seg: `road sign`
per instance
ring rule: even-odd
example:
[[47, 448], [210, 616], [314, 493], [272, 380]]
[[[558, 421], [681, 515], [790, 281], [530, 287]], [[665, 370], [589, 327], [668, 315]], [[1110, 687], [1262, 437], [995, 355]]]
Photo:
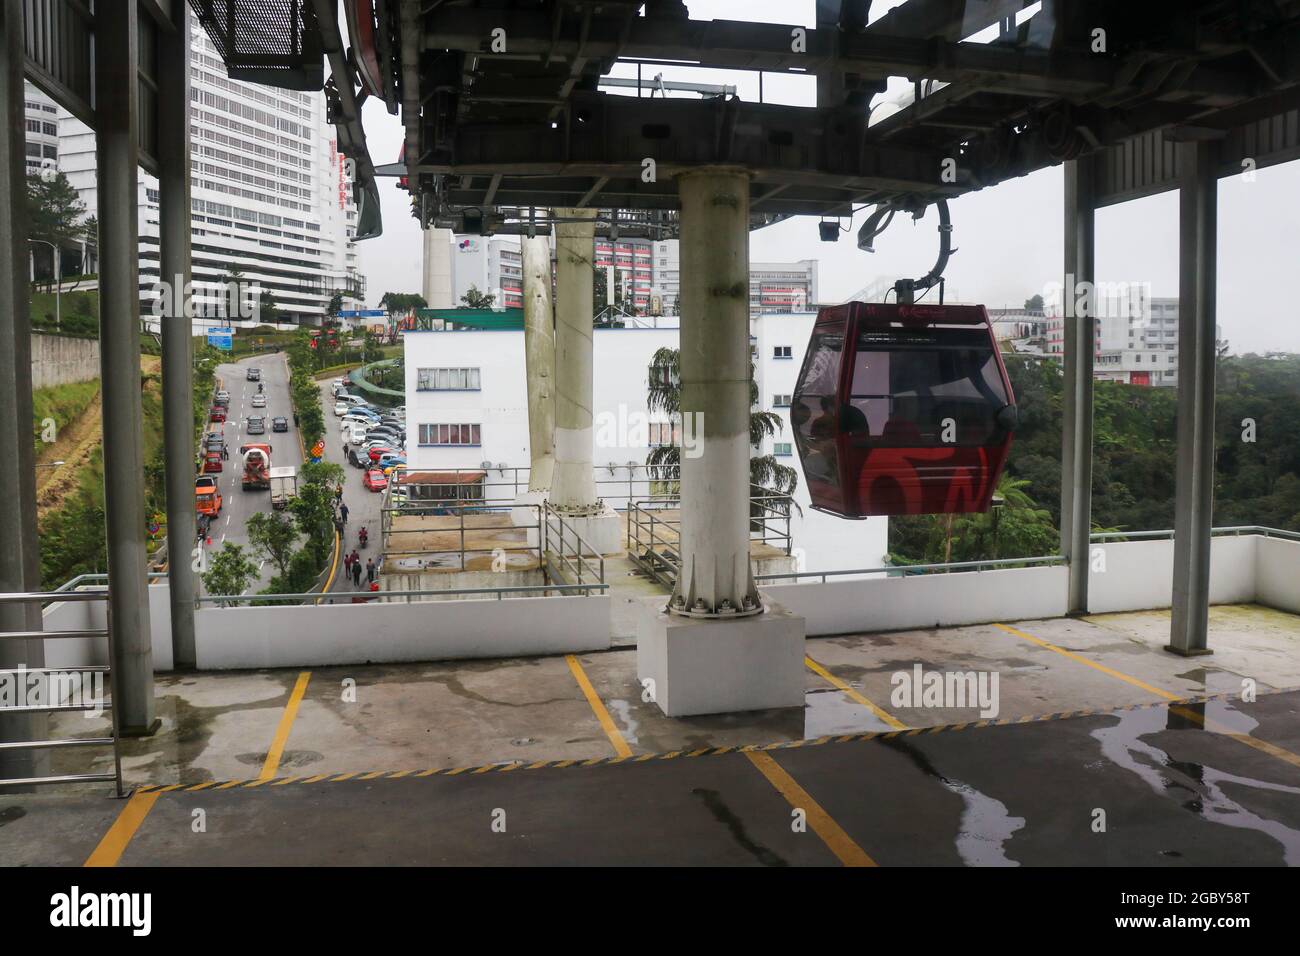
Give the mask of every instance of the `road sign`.
[[383, 310], [343, 310], [338, 313], [339, 318], [374, 317], [384, 317], [387, 313]]
[[219, 349], [228, 350], [233, 350], [233, 337], [234, 331], [233, 327], [212, 327], [207, 330], [207, 340], [208, 344]]

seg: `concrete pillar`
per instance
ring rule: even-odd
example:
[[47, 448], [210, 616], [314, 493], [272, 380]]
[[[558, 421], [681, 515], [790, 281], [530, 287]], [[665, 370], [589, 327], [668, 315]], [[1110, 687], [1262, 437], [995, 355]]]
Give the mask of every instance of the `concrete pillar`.
[[171, 638], [174, 662], [176, 668], [193, 668], [196, 664], [194, 621], [197, 576], [192, 567], [191, 550], [195, 544], [196, 515], [193, 489], [195, 444], [192, 387], [192, 326], [187, 311], [191, 283], [189, 117], [189, 30], [186, 17], [174, 33], [159, 30], [159, 75], [173, 78], [159, 88], [158, 115], [161, 277], [171, 293], [161, 316], [164, 449], [167, 502]]
[[714, 166], [678, 176], [681, 211], [681, 307], [680, 356], [682, 435], [693, 436], [700, 454], [683, 449], [681, 460], [681, 571], [669, 606], [674, 612], [702, 616], [760, 613], [762, 608], [752, 574], [749, 551], [750, 381], [748, 255], [749, 185], [745, 170]]
[[138, 262], [138, 79], [139, 37], [137, 4], [127, 3], [113, 16], [96, 20], [96, 88], [113, 94], [98, 97], [96, 116], [100, 266], [99, 279], [104, 476], [111, 625], [113, 636], [113, 696], [122, 735], [150, 735], [156, 728], [144, 526]]
[[555, 390], [555, 331], [552, 304], [552, 288], [550, 244], [546, 235], [522, 239], [523, 304], [530, 452], [530, 476], [528, 492], [543, 493], [550, 489], [554, 472]]
[[453, 287], [452, 273], [451, 230], [429, 228], [423, 230], [422, 285], [422, 294], [429, 308], [438, 309], [450, 309], [456, 306]]
[[[1, 0], [0, 5], [0, 147], [0, 447], [6, 450], [0, 458], [0, 524], [6, 531], [5, 545], [0, 550], [0, 592], [29, 592], [39, 590], [39, 541], [36, 526], [34, 450], [32, 440], [32, 415], [27, 224], [25, 220], [25, 124], [23, 71], [24, 61], [22, 0]], [[48, 774], [47, 752], [38, 750], [0, 751], [0, 778], [25, 778]], [[0, 668], [44, 666], [44, 642], [0, 639]], [[0, 716], [0, 742], [46, 738], [48, 724], [46, 715]], [[0, 604], [0, 631], [41, 630], [41, 617], [38, 605]]]
[[1212, 142], [1179, 143], [1180, 205], [1180, 264], [1175, 528], [1170, 651], [1185, 656], [1208, 654], [1208, 616], [1215, 447], [1214, 418], [1216, 360], [1217, 144]]
[[[555, 362], [556, 390], [554, 464], [550, 501], [555, 508], [571, 515], [591, 515], [599, 511], [593, 473], [593, 291], [594, 223], [587, 221], [562, 221], [556, 223], [556, 303]], [[557, 219], [594, 220], [595, 209], [557, 209]]]
[[1064, 367], [1060, 541], [1062, 553], [1068, 561], [1068, 614], [1087, 613], [1090, 558], [1093, 422], [1093, 372], [1095, 352], [1095, 302], [1090, 294], [1081, 304], [1077, 295], [1078, 283], [1094, 283], [1095, 226], [1094, 163], [1089, 157], [1065, 163], [1065, 217], [1063, 313], [1064, 317]]

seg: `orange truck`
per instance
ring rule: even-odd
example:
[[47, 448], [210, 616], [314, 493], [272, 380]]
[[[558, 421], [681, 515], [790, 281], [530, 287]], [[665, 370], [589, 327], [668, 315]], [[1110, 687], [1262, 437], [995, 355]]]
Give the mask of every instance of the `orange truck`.
[[244, 467], [242, 477], [242, 486], [244, 490], [264, 490], [270, 488], [271, 455], [272, 449], [271, 445], [266, 443], [252, 443], [241, 446], [240, 451], [244, 459]]
[[196, 514], [205, 515], [211, 518], [216, 518], [220, 513], [223, 503], [222, 496], [215, 485], [206, 486], [202, 485], [195, 487], [195, 494]]

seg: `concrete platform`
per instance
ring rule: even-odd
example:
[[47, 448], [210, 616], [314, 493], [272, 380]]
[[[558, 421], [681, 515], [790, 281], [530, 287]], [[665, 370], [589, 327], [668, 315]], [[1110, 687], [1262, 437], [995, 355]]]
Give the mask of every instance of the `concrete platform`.
[[[883, 864], [1256, 864], [1300, 862], [1300, 692], [1300, 617], [1253, 606], [1211, 609], [1211, 657], [1190, 662], [1162, 652], [1169, 615], [1156, 612], [808, 640], [802, 708], [670, 719], [642, 694], [632, 650], [570, 657], [180, 676], [158, 681], [160, 735], [126, 743], [124, 766], [130, 782], [167, 788], [122, 856], [122, 863], [608, 862], [837, 863], [869, 858]], [[0, 860], [15, 863], [81, 863], [121, 809], [101, 788], [0, 796]], [[972, 707], [895, 705], [894, 680], [919, 664], [926, 670], [989, 672], [999, 675], [998, 717], [984, 721]], [[171, 825], [194, 804], [221, 823], [200, 843]], [[791, 800], [823, 810], [824, 833], [791, 834]], [[478, 816], [497, 806], [510, 813], [512, 839], [495, 841]], [[62, 714], [56, 733], [95, 735], [102, 722]], [[1110, 837], [1089, 829], [1096, 807], [1107, 812]], [[55, 754], [53, 771], [86, 767], [66, 752]], [[1261, 694], [1255, 702], [1239, 700], [1248, 679]]]

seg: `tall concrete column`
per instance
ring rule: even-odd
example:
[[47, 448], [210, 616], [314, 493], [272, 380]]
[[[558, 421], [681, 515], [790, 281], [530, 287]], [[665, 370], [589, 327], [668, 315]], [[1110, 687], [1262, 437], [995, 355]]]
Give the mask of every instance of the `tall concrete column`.
[[[24, 214], [26, 200], [23, 71], [24, 57], [22, 0], [4, 0], [0, 5], [0, 184], [0, 448], [6, 449], [0, 460], [0, 526], [6, 530], [6, 541], [0, 549], [0, 592], [29, 592], [39, 590], [39, 548], [36, 522], [29, 300], [27, 225]], [[47, 751], [37, 750], [0, 751], [0, 778], [27, 778], [48, 773]], [[0, 638], [0, 668], [44, 666], [44, 642]], [[47, 738], [47, 716], [41, 714], [0, 716], [0, 742]], [[8, 632], [42, 629], [39, 605], [0, 604], [0, 630]]]
[[748, 255], [749, 188], [747, 172], [734, 167], [711, 167], [679, 175], [681, 279], [680, 377], [683, 434], [694, 436], [699, 455], [683, 449], [681, 461], [681, 571], [669, 606], [674, 612], [702, 616], [760, 613], [762, 608], [752, 574], [749, 551], [750, 381]]
[[[555, 354], [556, 398], [554, 442], [555, 460], [550, 503], [559, 510], [575, 515], [595, 514], [599, 510], [593, 472], [593, 291], [594, 223], [589, 221], [562, 221], [556, 224], [556, 315]], [[562, 220], [594, 220], [595, 209], [556, 209], [556, 217]]]
[[449, 309], [455, 307], [452, 273], [451, 230], [429, 228], [423, 230], [422, 269], [422, 295], [429, 307], [435, 309]]
[[192, 389], [192, 324], [187, 311], [190, 300], [191, 264], [189, 126], [189, 27], [183, 16], [175, 33], [159, 33], [159, 75], [173, 79], [159, 88], [158, 113], [161, 277], [172, 293], [161, 318], [164, 449], [167, 499], [170, 611], [171, 633], [174, 667], [193, 668], [196, 664], [194, 619], [197, 579], [191, 560], [196, 524], [193, 473], [195, 444]]
[[1062, 461], [1060, 544], [1068, 563], [1067, 609], [1070, 614], [1087, 613], [1090, 558], [1093, 422], [1093, 373], [1095, 350], [1095, 310], [1098, 304], [1090, 294], [1081, 306], [1077, 294], [1079, 283], [1094, 283], [1095, 234], [1094, 163], [1087, 157], [1065, 163], [1065, 216], [1064, 257], [1065, 287], [1063, 291], [1064, 355]]
[[1215, 443], [1214, 420], [1216, 362], [1217, 144], [1212, 142], [1179, 143], [1178, 165], [1180, 177], [1180, 264], [1175, 528], [1170, 643], [1166, 649], [1185, 656], [1208, 654], [1208, 620]]
[[547, 492], [551, 487], [554, 469], [554, 437], [556, 416], [555, 373], [556, 337], [552, 304], [551, 246], [546, 235], [522, 239], [522, 274], [530, 456], [529, 492]]
[[112, 16], [96, 20], [96, 88], [104, 94], [98, 97], [96, 115], [98, 185], [100, 338], [103, 417], [103, 452], [111, 626], [113, 637], [113, 696], [122, 735], [146, 735], [156, 730], [145, 539], [138, 262], [138, 78], [139, 37], [137, 4], [126, 3]]

